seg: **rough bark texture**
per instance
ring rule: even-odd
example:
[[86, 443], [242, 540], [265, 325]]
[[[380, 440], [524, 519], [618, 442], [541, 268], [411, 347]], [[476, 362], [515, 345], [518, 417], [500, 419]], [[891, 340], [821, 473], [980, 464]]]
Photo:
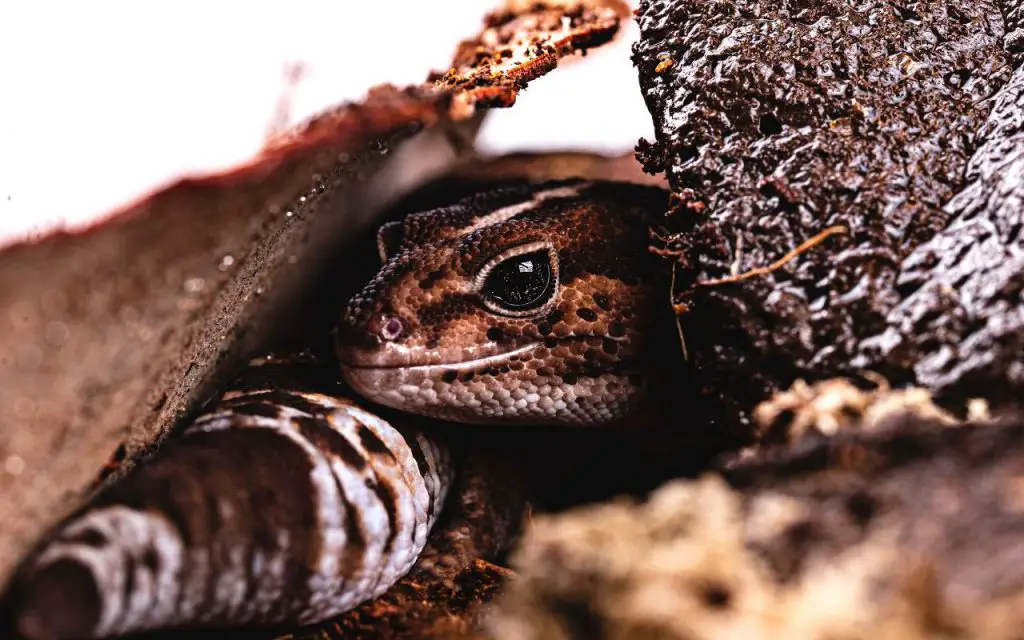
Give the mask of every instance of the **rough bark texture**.
[[1006, 48], [1015, 66], [1010, 81], [991, 99], [991, 114], [977, 135], [980, 146], [967, 167], [966, 185], [945, 207], [953, 222], [928, 242], [916, 248], [902, 264], [895, 285], [902, 301], [886, 318], [887, 330], [862, 345], [858, 364], [889, 370], [912, 370], [918, 383], [948, 396], [978, 395], [1005, 401], [1016, 401], [1024, 384], [1024, 170], [1024, 70], [1021, 66], [1020, 30], [1012, 19], [1020, 14], [1022, 4], [1005, 2], [1002, 8], [1011, 19], [1007, 25]]
[[[665, 244], [678, 258], [677, 299], [690, 305], [683, 318], [692, 363], [706, 394], [725, 407], [720, 430], [737, 420], [747, 424], [751, 407], [797, 377], [817, 379], [848, 371], [864, 339], [886, 331], [888, 315], [906, 293], [895, 285], [904, 259], [946, 227], [956, 212], [943, 206], [964, 186], [963, 175], [992, 105], [990, 98], [1010, 76], [1002, 46], [1003, 27], [999, 11], [991, 1], [918, 2], [910, 4], [889, 0], [858, 2], [652, 0], [641, 3], [638, 19], [643, 33], [634, 53], [645, 98], [655, 121], [657, 142], [641, 144], [640, 157], [653, 169], [664, 169], [679, 200], [671, 224], [678, 233]], [[833, 225], [842, 225], [848, 233], [831, 237], [774, 273], [732, 284], [706, 288], [695, 283], [768, 265], [804, 241]], [[912, 378], [909, 370], [887, 369], [897, 382]]]

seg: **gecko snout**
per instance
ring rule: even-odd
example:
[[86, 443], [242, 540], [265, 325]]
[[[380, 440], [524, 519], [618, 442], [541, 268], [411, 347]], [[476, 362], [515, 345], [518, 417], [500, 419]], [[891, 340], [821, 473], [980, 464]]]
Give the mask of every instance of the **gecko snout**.
[[378, 366], [388, 350], [388, 346], [399, 342], [409, 334], [408, 323], [395, 314], [379, 313], [365, 315], [361, 318], [348, 315], [338, 327], [335, 334], [337, 351], [342, 364], [356, 366]]

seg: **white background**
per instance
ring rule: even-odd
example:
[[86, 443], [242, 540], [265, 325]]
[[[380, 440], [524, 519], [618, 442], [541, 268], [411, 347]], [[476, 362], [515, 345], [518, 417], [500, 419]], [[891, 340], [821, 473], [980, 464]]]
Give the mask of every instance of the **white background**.
[[[485, 0], [408, 1], [302, 0], [271, 5], [240, 1], [70, 1], [0, 2], [0, 245], [37, 234], [53, 226], [78, 227], [181, 177], [225, 170], [255, 155], [262, 145], [289, 86], [286, 70], [297, 65], [302, 75], [290, 91], [288, 122], [293, 124], [342, 101], [357, 99], [377, 83], [414, 84], [422, 81], [430, 69], [445, 69], [457, 42], [478, 32], [482, 15], [496, 3]], [[625, 152], [652, 129], [628, 55], [637, 28], [630, 22], [625, 39], [532, 84], [511, 110], [494, 112], [482, 132], [480, 147], [492, 151], [547, 148], [580, 148]]]

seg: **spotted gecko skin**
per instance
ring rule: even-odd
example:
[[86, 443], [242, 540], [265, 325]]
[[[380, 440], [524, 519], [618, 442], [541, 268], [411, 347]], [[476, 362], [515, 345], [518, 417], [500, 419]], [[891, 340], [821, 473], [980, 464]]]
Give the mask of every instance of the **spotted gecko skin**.
[[167, 628], [311, 623], [335, 616], [381, 594], [412, 567], [442, 506], [452, 478], [447, 449], [415, 430], [392, 425], [348, 400], [301, 385], [273, 370], [294, 368], [288, 362], [260, 360], [242, 379], [250, 382], [230, 391], [181, 435], [97, 497], [58, 532], [24, 569], [17, 587], [20, 631], [25, 637], [92, 638]]
[[[440, 441], [406, 425], [390, 424], [343, 397], [336, 373], [308, 376], [320, 365], [270, 359], [255, 362], [208, 413], [76, 513], [24, 566], [15, 585], [20, 633], [31, 638], [93, 638], [157, 629], [311, 623], [328, 619], [382, 593], [413, 566], [441, 509], [453, 475], [448, 451]], [[570, 181], [494, 190], [384, 226], [377, 235], [383, 268], [351, 302], [336, 332], [342, 375], [365, 398], [407, 412], [474, 424], [610, 425], [643, 412], [650, 401], [652, 383], [663, 373], [655, 364], [665, 348], [668, 282], [647, 248], [648, 228], [665, 209], [667, 194], [663, 190], [626, 184]]]
[[650, 405], [652, 382], [659, 376], [657, 352], [671, 345], [665, 271], [647, 250], [649, 228], [666, 209], [667, 195], [662, 189], [622, 183], [571, 181], [493, 190], [445, 208], [416, 214], [381, 228], [377, 241], [384, 267], [350, 304], [338, 328], [338, 351], [345, 379], [358, 393], [375, 402], [401, 410], [463, 423], [606, 425], [637, 414]]

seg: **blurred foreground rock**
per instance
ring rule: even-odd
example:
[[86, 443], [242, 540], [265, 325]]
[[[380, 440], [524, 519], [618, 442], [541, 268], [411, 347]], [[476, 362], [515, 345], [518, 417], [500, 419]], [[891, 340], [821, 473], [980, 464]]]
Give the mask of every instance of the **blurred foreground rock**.
[[957, 426], [907, 413], [892, 413], [887, 426], [873, 433], [848, 432], [787, 451], [767, 451], [720, 474], [667, 484], [643, 503], [621, 502], [578, 510], [559, 517], [538, 519], [512, 561], [521, 576], [513, 582], [491, 627], [497, 638], [659, 638], [663, 639], [782, 638], [1017, 638], [1024, 615], [1024, 422]]

